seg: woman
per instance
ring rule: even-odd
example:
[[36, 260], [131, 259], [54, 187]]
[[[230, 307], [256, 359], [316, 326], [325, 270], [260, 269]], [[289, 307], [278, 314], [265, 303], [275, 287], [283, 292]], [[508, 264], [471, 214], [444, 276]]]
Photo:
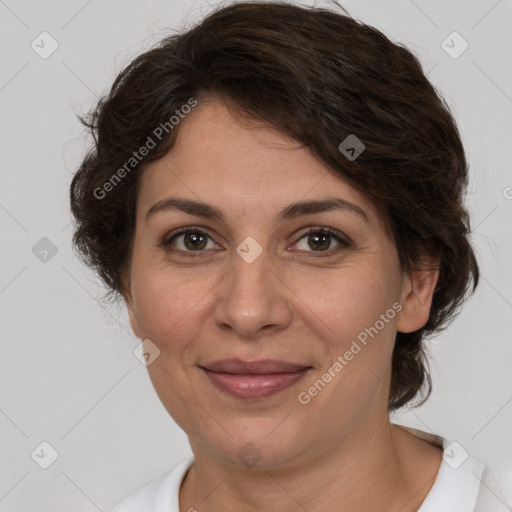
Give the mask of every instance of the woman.
[[478, 282], [478, 266], [468, 239], [471, 228], [463, 200], [467, 179], [467, 162], [457, 128], [448, 108], [425, 77], [416, 56], [378, 31], [340, 13], [273, 2], [250, 2], [220, 8], [188, 32], [170, 37], [134, 60], [116, 79], [110, 92], [84, 122], [95, 136], [95, 145], [75, 175], [71, 189], [72, 210], [77, 222], [73, 241], [86, 262], [95, 268], [112, 292], [125, 300], [133, 331], [142, 342], [140, 353], [161, 402], [188, 436], [194, 456], [125, 499], [114, 511], [262, 511], [379, 510], [409, 512], [507, 510], [491, 484], [484, 464], [441, 437], [390, 423], [389, 412], [427, 398], [431, 389], [422, 340], [448, 324]]

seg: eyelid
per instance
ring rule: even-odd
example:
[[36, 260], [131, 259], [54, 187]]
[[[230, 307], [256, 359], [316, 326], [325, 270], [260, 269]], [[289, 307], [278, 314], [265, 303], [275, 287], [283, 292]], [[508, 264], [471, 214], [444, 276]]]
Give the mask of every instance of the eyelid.
[[327, 233], [335, 238], [339, 239], [339, 241], [344, 243], [348, 245], [352, 245], [354, 241], [343, 232], [337, 229], [326, 226], [319, 225], [310, 227], [304, 229], [306, 230], [300, 234], [298, 240], [302, 239], [306, 235], [317, 233]]
[[[351, 239], [341, 231], [325, 226], [309, 226], [302, 234], [294, 236], [298, 236], [297, 240], [293, 243], [294, 246], [305, 237], [312, 234], [321, 233], [325, 233], [329, 235], [339, 243], [338, 247], [324, 251], [298, 251], [300, 252], [309, 253], [314, 257], [329, 256], [339, 252], [343, 248], [350, 248], [353, 244]], [[209, 229], [201, 226], [194, 225], [180, 228], [163, 237], [162, 241], [158, 245], [161, 249], [177, 253], [181, 253], [191, 257], [197, 257], [206, 252], [205, 250], [193, 251], [184, 251], [180, 249], [168, 249], [174, 239], [182, 235], [190, 232], [204, 234], [218, 246], [218, 245], [212, 237]]]
[[306, 231], [299, 235], [297, 241], [293, 243], [293, 246], [297, 245], [301, 240], [307, 236], [319, 233], [324, 233], [335, 239], [338, 244], [335, 248], [324, 251], [298, 251], [307, 254], [307, 257], [319, 258], [323, 257], [327, 258], [328, 257], [337, 255], [344, 249], [350, 248], [353, 244], [350, 238], [340, 231], [326, 226], [315, 226], [313, 227], [306, 228]]
[[[213, 238], [209, 229], [201, 226], [193, 225], [195, 226], [188, 226], [179, 228], [164, 236], [158, 244], [158, 246], [164, 250], [170, 250], [168, 248], [173, 240], [179, 236], [190, 232], [204, 234], [217, 245], [218, 245]], [[185, 251], [178, 249], [173, 249], [172, 252], [178, 252], [192, 254], [199, 254], [206, 251]]]

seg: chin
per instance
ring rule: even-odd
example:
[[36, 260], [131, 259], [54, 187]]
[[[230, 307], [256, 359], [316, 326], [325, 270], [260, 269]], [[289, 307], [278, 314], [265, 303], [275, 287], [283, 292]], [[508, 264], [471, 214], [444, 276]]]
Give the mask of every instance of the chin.
[[231, 435], [224, 433], [221, 438], [213, 438], [206, 436], [201, 440], [201, 444], [208, 447], [211, 451], [215, 452], [215, 456], [235, 465], [268, 469], [290, 465], [305, 452], [306, 443], [291, 432], [289, 424], [279, 432], [279, 423], [269, 418], [258, 420], [247, 418], [242, 425], [238, 422], [226, 423], [225, 428]]

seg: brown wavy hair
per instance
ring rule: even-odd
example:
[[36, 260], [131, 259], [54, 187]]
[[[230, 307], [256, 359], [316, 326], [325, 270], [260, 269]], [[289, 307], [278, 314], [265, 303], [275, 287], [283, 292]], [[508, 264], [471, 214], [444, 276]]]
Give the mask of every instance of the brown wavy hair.
[[[402, 270], [409, 272], [420, 265], [425, 254], [437, 257], [440, 272], [427, 324], [413, 333], [397, 333], [393, 355], [389, 410], [396, 410], [421, 395], [423, 404], [432, 390], [424, 339], [446, 326], [478, 284], [479, 268], [469, 240], [469, 216], [463, 202], [468, 179], [468, 167], [461, 139], [448, 105], [427, 78], [417, 57], [400, 43], [394, 43], [380, 31], [352, 18], [335, 0], [332, 9], [305, 7], [278, 1], [251, 1], [220, 6], [191, 29], [170, 35], [138, 57], [119, 73], [111, 88], [84, 117], [78, 116], [95, 141], [74, 175], [70, 189], [71, 209], [75, 219], [73, 245], [83, 261], [95, 270], [107, 286], [106, 299], [123, 297], [130, 267], [135, 225], [135, 211], [139, 178], [146, 165], [164, 156], [173, 146], [180, 125], [165, 133], [155, 148], [115, 184], [115, 188], [99, 199], [97, 191], [132, 157], [133, 152], [144, 145], [157, 126], [167, 123], [191, 99], [224, 98], [246, 117], [265, 122], [302, 143], [324, 163], [370, 199], [380, 212], [384, 225], [396, 245]], [[355, 134], [366, 146], [360, 157], [350, 162], [337, 147], [349, 134]]]

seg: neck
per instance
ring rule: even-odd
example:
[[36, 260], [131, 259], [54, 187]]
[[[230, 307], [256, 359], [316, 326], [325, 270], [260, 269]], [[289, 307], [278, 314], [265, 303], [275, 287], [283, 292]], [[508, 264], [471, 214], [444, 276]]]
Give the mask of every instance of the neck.
[[275, 512], [285, 510], [289, 511], [356, 510], [366, 512], [377, 510], [399, 510], [403, 512], [416, 512], [433, 485], [441, 460], [441, 450], [433, 446], [395, 425], [390, 424], [389, 418], [378, 428], [372, 427], [353, 429], [352, 434], [313, 454], [305, 451], [301, 456], [285, 465], [247, 467], [233, 464], [217, 457], [200, 445], [190, 442], [196, 460], [187, 474], [180, 490], [180, 510], [197, 510], [201, 512], [226, 511], [260, 511]]

